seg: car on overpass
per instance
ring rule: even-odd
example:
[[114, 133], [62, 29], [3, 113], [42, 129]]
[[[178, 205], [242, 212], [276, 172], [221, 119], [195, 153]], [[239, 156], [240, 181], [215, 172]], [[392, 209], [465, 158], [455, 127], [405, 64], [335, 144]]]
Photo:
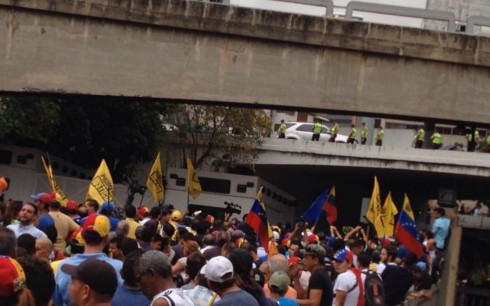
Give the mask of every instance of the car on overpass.
[[[313, 133], [313, 129], [314, 123], [304, 122], [286, 122], [286, 127], [285, 137], [286, 139], [305, 140], [311, 140]], [[322, 124], [322, 131], [320, 135], [320, 141], [326, 142], [330, 139], [331, 135], [330, 129], [326, 126]], [[346, 143], [348, 139], [348, 136], [339, 134], [337, 134], [336, 143]]]

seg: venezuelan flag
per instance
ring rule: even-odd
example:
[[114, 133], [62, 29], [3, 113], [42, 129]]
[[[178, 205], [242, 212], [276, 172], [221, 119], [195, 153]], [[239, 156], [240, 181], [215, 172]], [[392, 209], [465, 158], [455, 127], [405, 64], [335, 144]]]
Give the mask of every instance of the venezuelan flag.
[[262, 194], [262, 189], [260, 189], [259, 193], [258, 193], [253, 205], [244, 222], [251, 227], [256, 233], [259, 239], [261, 247], [264, 247], [265, 251], [268, 252], [269, 246], [269, 241], [270, 237], [273, 237], [272, 231], [268, 223], [267, 215], [265, 209], [265, 205], [261, 202]]
[[[416, 225], [415, 221], [411, 217], [405, 208], [405, 203], [404, 205], [404, 209], [400, 213], [395, 233], [395, 238], [402, 244], [411, 252], [415, 253], [419, 259], [423, 254], [423, 250], [418, 231]], [[408, 211], [412, 212], [409, 204], [408, 205]], [[408, 198], [405, 195], [406, 199], [406, 204], [408, 202]]]

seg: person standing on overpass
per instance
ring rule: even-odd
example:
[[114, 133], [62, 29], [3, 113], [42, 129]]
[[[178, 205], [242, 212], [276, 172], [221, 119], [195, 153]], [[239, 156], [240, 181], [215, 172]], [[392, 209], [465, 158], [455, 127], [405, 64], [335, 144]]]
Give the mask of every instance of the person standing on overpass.
[[466, 137], [468, 142], [467, 149], [468, 152], [474, 152], [478, 143], [480, 142], [479, 134], [478, 130], [475, 130], [473, 134], [473, 131], [467, 134]]
[[382, 146], [382, 142], [384, 137], [384, 131], [382, 126], [380, 126], [377, 133], [375, 140], [376, 140], [376, 146]]
[[424, 140], [425, 136], [425, 132], [422, 126], [420, 126], [417, 133], [414, 138], [415, 148], [423, 148]]
[[362, 123], [361, 140], [361, 144], [364, 145], [366, 144], [367, 138], [368, 128], [366, 126], [365, 122]]
[[357, 134], [357, 130], [354, 124], [351, 124], [351, 132], [349, 136], [349, 138], [347, 142], [353, 144], [354, 144]]
[[339, 127], [338, 128], [338, 123], [335, 121], [333, 121], [333, 125], [330, 131], [331, 132], [331, 136], [329, 140], [329, 142], [331, 142], [335, 143], [335, 140], [337, 136]]
[[284, 120], [281, 120], [281, 123], [278, 130], [278, 138], [286, 139], [285, 138], [285, 132], [287, 128], [287, 127]]
[[320, 121], [321, 120], [316, 120], [313, 127], [312, 131], [313, 131], [312, 139], [310, 140], [315, 141], [319, 141], [320, 136], [322, 129], [322, 125]]
[[432, 145], [433, 149], [439, 149], [442, 145], [442, 135], [436, 130], [432, 136], [431, 135]]

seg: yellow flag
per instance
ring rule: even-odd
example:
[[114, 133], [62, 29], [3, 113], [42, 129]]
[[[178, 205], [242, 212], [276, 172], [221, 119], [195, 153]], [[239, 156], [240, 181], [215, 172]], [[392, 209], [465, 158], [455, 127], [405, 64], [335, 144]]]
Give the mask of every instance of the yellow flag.
[[57, 193], [56, 194], [56, 199], [62, 206], [66, 206], [66, 205], [69, 200], [64, 193], [61, 188], [57, 183], [54, 177], [51, 165], [47, 165], [45, 161], [43, 156], [41, 156], [42, 161], [48, 178], [48, 180], [52, 188], [53, 192]]
[[196, 173], [191, 161], [189, 157], [187, 157], [187, 171], [188, 191], [194, 200], [195, 199], [201, 194], [202, 190], [197, 173]]
[[384, 227], [381, 222], [381, 201], [379, 187], [376, 175], [374, 181], [374, 186], [368, 210], [366, 214], [366, 218], [373, 224], [377, 233], [378, 237], [382, 236], [384, 229]]
[[413, 212], [411, 208], [409, 199], [407, 195], [405, 194], [403, 205], [402, 211], [403, 209], [412, 220], [415, 220]]
[[395, 216], [398, 212], [396, 206], [393, 201], [391, 196], [391, 192], [389, 192], [382, 209], [381, 222], [384, 227], [384, 237], [392, 237], [394, 232], [395, 220]]
[[106, 163], [103, 159], [91, 182], [85, 199], [94, 199], [100, 204], [106, 201], [114, 203], [114, 187], [111, 175]]
[[163, 177], [160, 158], [160, 152], [159, 152], [151, 169], [147, 180], [146, 185], [153, 195], [155, 202], [163, 201], [164, 197]]

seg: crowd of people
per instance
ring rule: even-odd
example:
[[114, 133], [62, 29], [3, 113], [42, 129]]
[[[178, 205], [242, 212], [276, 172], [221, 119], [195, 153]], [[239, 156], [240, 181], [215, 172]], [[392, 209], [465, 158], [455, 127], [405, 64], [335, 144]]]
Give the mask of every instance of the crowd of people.
[[269, 254], [259, 246], [255, 232], [243, 221], [225, 215], [224, 220], [200, 213], [189, 215], [165, 206], [150, 208], [129, 206], [124, 209], [124, 216], [118, 216], [114, 204], [107, 202], [100, 204], [91, 199], [79, 204], [73, 201], [62, 207], [52, 192], [34, 195], [29, 202], [7, 201], [1, 204], [0, 251], [0, 305], [248, 305], [400, 305], [408, 295], [430, 299], [430, 287], [440, 280], [441, 262], [447, 230], [443, 210], [436, 210], [434, 232], [428, 231], [420, 234], [424, 244], [424, 253], [420, 258], [392, 239], [368, 239], [364, 227], [345, 228], [341, 233], [334, 225], [322, 232], [304, 222], [273, 225], [273, 239], [269, 242], [276, 245], [277, 253]]

